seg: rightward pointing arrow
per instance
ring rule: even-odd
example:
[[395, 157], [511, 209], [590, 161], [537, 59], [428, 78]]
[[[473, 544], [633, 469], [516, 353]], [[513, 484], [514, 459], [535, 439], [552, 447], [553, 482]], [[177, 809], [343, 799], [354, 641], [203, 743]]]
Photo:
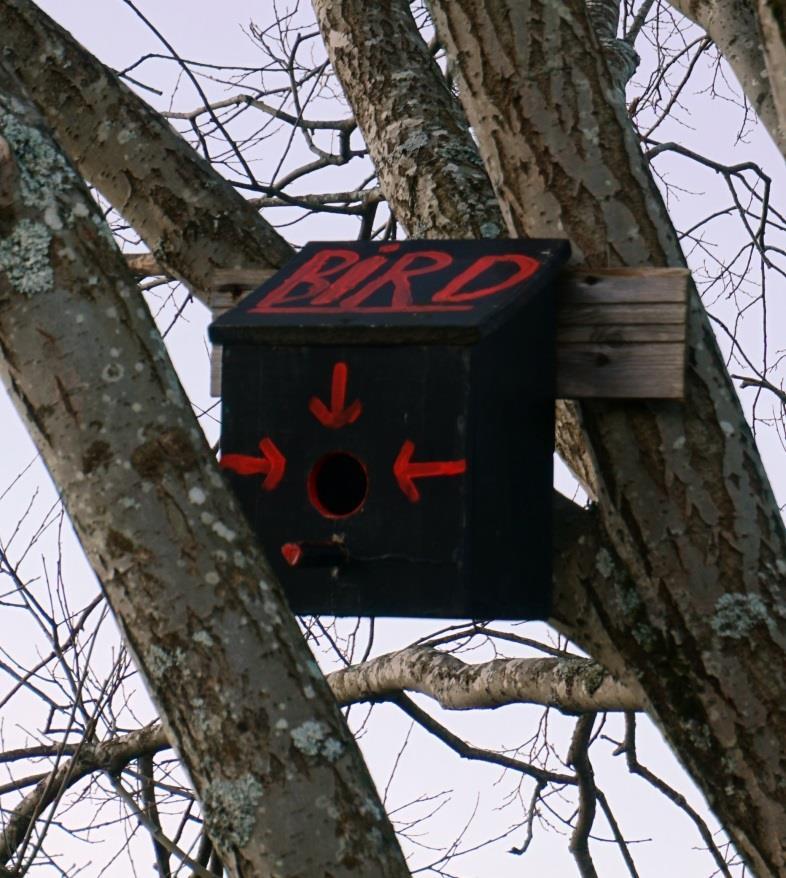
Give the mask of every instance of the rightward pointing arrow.
[[348, 365], [344, 362], [339, 362], [334, 365], [332, 374], [330, 407], [329, 408], [317, 397], [311, 397], [308, 408], [321, 424], [330, 429], [338, 429], [355, 422], [360, 416], [362, 412], [362, 404], [358, 399], [345, 408], [348, 371]]
[[414, 479], [430, 477], [455, 476], [466, 472], [466, 459], [447, 461], [435, 461], [416, 463], [410, 462], [415, 448], [414, 443], [409, 440], [405, 440], [399, 452], [393, 465], [393, 472], [400, 488], [410, 501], [414, 503], [420, 501], [420, 492], [414, 483]]
[[275, 489], [283, 478], [286, 466], [286, 459], [271, 439], [265, 436], [259, 443], [261, 457], [233, 453], [223, 455], [220, 461], [220, 468], [232, 470], [240, 475], [266, 474], [261, 487], [269, 492]]

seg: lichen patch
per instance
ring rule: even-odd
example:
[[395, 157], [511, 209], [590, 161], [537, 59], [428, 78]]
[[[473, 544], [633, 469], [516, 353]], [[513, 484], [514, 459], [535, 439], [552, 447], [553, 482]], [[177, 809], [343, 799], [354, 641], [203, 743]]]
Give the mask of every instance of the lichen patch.
[[771, 624], [766, 606], [758, 595], [741, 593], [728, 593], [721, 596], [716, 603], [715, 612], [711, 621], [712, 628], [719, 637], [737, 640], [747, 638], [756, 627], [763, 624]]
[[203, 489], [198, 486], [192, 486], [188, 493], [189, 501], [194, 505], [203, 505], [206, 500], [206, 495]]
[[54, 278], [50, 260], [51, 233], [46, 225], [27, 219], [22, 219], [16, 224], [11, 232], [0, 241], [0, 268], [7, 276], [10, 283], [16, 290], [29, 297], [37, 294], [50, 292], [54, 286]]
[[307, 756], [316, 757], [321, 755], [331, 762], [337, 761], [344, 749], [344, 743], [331, 735], [329, 727], [323, 722], [312, 720], [307, 720], [292, 730], [290, 734], [294, 745], [300, 752]]
[[264, 792], [260, 783], [252, 775], [248, 774], [233, 780], [217, 780], [209, 784], [204, 790], [203, 797], [205, 812], [205, 819], [210, 835], [222, 846], [228, 848], [245, 846], [251, 838], [256, 820], [257, 805]]

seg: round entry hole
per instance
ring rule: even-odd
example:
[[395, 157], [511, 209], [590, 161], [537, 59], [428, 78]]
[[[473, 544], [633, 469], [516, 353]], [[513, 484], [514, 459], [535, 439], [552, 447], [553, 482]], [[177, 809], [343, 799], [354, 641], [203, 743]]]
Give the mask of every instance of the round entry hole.
[[320, 514], [329, 518], [342, 518], [350, 516], [360, 509], [366, 497], [368, 489], [368, 477], [365, 465], [357, 457], [345, 452], [332, 452], [319, 459], [310, 472], [307, 485], [309, 499]]

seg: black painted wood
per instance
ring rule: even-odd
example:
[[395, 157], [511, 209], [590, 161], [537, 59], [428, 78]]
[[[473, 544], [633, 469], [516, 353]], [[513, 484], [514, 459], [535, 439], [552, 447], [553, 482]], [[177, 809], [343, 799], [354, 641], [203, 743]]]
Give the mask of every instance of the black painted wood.
[[429, 241], [388, 244], [310, 244], [282, 271], [211, 325], [211, 339], [223, 345], [221, 463], [279, 575], [295, 613], [463, 618], [546, 618], [549, 609], [554, 396], [555, 278], [569, 251], [562, 241]]

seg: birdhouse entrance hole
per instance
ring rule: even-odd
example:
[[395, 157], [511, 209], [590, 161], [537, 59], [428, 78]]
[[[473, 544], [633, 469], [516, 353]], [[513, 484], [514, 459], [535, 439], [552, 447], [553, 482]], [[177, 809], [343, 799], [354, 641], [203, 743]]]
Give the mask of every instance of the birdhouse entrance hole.
[[368, 476], [366, 467], [360, 459], [342, 450], [326, 454], [317, 461], [308, 477], [308, 495], [312, 504], [323, 517], [336, 519], [349, 517], [358, 511], [364, 503], [368, 490]]

